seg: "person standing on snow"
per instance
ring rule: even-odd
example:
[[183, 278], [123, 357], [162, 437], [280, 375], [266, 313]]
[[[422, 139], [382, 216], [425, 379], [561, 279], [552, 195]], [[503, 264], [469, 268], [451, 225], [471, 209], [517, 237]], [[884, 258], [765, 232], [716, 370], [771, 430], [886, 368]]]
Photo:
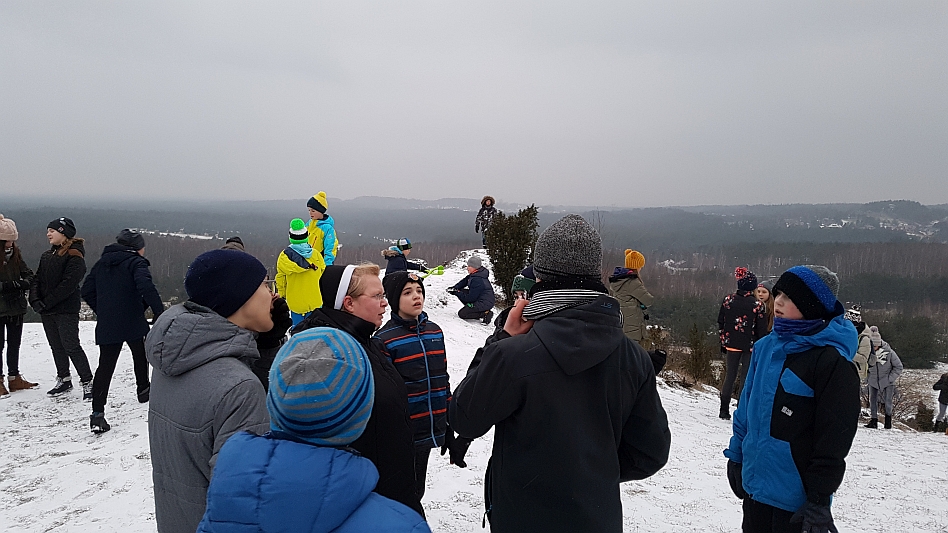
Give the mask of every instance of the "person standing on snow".
[[386, 259], [387, 263], [385, 270], [385, 276], [395, 272], [412, 270], [421, 271], [425, 270], [425, 265], [407, 260], [412, 248], [411, 242], [406, 238], [402, 238], [392, 246], [381, 252], [382, 256]]
[[327, 213], [328, 203], [325, 191], [320, 191], [308, 200], [307, 205], [310, 217], [308, 228], [308, 242], [315, 252], [319, 254], [323, 259], [325, 266], [330, 266], [334, 264], [339, 245], [334, 225], [334, 219]]
[[307, 229], [301, 219], [292, 219], [289, 230], [289, 246], [280, 253], [277, 261], [276, 292], [285, 298], [290, 311], [293, 325], [299, 324], [309, 312], [322, 306], [322, 300], [319, 288], [320, 278], [326, 267], [322, 257], [308, 242], [309, 237]]
[[148, 362], [145, 353], [144, 340], [149, 328], [144, 312], [144, 304], [151, 308], [155, 320], [163, 313], [164, 306], [150, 274], [148, 260], [144, 258], [145, 240], [141, 234], [124, 228], [116, 238], [116, 243], [105, 247], [100, 259], [95, 263], [81, 288], [81, 295], [96, 315], [95, 340], [100, 349], [100, 357], [93, 382], [92, 413], [90, 417], [90, 429], [97, 434], [111, 429], [103, 414], [111, 382], [123, 343], [127, 344], [131, 350], [136, 381], [138, 402], [143, 403], [149, 401], [150, 387]]
[[465, 305], [457, 313], [461, 319], [479, 319], [485, 324], [489, 324], [493, 316], [493, 308], [496, 302], [493, 287], [490, 282], [488, 269], [482, 265], [482, 260], [476, 254], [468, 259], [467, 264], [468, 275], [446, 291], [454, 295]]
[[939, 410], [935, 420], [935, 424], [934, 431], [939, 432], [945, 432], [948, 427], [948, 373], [943, 373], [940, 378], [933, 386], [933, 390], [940, 391], [938, 399], [939, 406]]
[[892, 416], [896, 391], [896, 383], [903, 370], [902, 362], [896, 353], [887, 342], [883, 340], [877, 326], [870, 326], [870, 339], [873, 351], [869, 357], [867, 382], [869, 387], [870, 421], [864, 427], [871, 428], [878, 428], [878, 402], [882, 401], [884, 408], [884, 429], [892, 429]]
[[645, 257], [639, 252], [628, 248], [625, 252], [624, 267], [615, 267], [613, 275], [609, 277], [610, 287], [610, 294], [620, 302], [620, 306], [623, 316], [623, 330], [629, 338], [641, 345], [646, 337], [646, 322], [649, 318], [647, 308], [653, 304], [654, 298], [645, 287], [639, 275], [639, 270], [645, 266]]
[[830, 508], [834, 494], [842, 482], [846, 466], [845, 461], [855, 436], [861, 407], [858, 375], [852, 361], [857, 345], [857, 334], [852, 324], [843, 317], [844, 309], [837, 299], [839, 281], [836, 275], [823, 265], [794, 266], [781, 275], [774, 287], [775, 301], [774, 331], [756, 344], [738, 408], [734, 414], [731, 439], [725, 451], [727, 478], [734, 495], [743, 500], [743, 532], [758, 533], [801, 531], [808, 533], [837, 531]]
[[739, 267], [734, 270], [737, 281], [737, 292], [726, 296], [720, 307], [718, 321], [722, 350], [726, 355], [726, 374], [721, 388], [719, 419], [731, 420], [730, 408], [731, 396], [740, 371], [738, 391], [739, 395], [747, 374], [752, 349], [755, 342], [767, 335], [768, 322], [764, 304], [757, 300], [755, 293], [758, 284], [756, 276], [744, 267]]
[[475, 233], [482, 233], [482, 245], [486, 247], [486, 236], [487, 230], [491, 223], [494, 216], [497, 212], [495, 205], [495, 201], [493, 197], [488, 195], [483, 197], [481, 201], [481, 206], [475, 218]]
[[29, 288], [34, 275], [22, 258], [20, 250], [16, 243], [18, 239], [18, 232], [14, 221], [0, 215], [0, 356], [2, 356], [5, 343], [9, 390], [4, 386], [3, 379], [2, 357], [0, 357], [0, 397], [6, 396], [11, 392], [37, 387], [38, 383], [32, 383], [24, 379], [19, 372], [19, 353], [22, 336], [24, 318], [27, 308], [26, 292]]
[[464, 380], [457, 386], [449, 406], [449, 425], [464, 438], [478, 438], [495, 426], [493, 450], [485, 480], [485, 501], [492, 531], [499, 533], [528, 531], [561, 532], [622, 532], [623, 518], [619, 487], [620, 482], [650, 477], [667, 463], [671, 437], [665, 412], [658, 394], [653, 366], [647, 353], [622, 332], [620, 307], [601, 282], [602, 241], [596, 231], [578, 215], [568, 215], [547, 228], [536, 242], [533, 269], [537, 279], [530, 300], [517, 300], [503, 329], [474, 359]]
[[853, 359], [853, 362], [856, 366], [861, 382], [866, 382], [868, 374], [868, 362], [871, 356], [872, 350], [870, 335], [870, 331], [861, 316], [861, 307], [858, 305], [853, 305], [844, 315], [845, 318], [853, 323], [858, 335], [858, 346], [856, 354]]
[[52, 247], [42, 254], [38, 268], [30, 287], [29, 300], [31, 307], [40, 314], [57, 372], [57, 379], [53, 388], [46, 393], [51, 396], [57, 396], [73, 389], [69, 365], [71, 361], [79, 376], [82, 387], [84, 400], [91, 400], [93, 375], [86, 355], [81, 346], [79, 339], [80, 284], [86, 272], [84, 240], [76, 237], [77, 230], [72, 220], [62, 216], [47, 225], [47, 239]]

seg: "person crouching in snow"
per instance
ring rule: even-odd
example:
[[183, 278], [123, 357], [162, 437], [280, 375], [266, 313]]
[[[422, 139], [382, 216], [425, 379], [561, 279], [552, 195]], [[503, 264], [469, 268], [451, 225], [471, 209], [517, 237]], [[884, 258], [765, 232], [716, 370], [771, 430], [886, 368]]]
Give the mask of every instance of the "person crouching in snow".
[[781, 275], [774, 287], [775, 315], [773, 332], [756, 343], [738, 408], [734, 413], [730, 443], [724, 454], [727, 458], [727, 478], [734, 494], [743, 500], [743, 529], [744, 533], [801, 531], [808, 532], [837, 532], [830, 508], [833, 495], [843, 481], [845, 462], [855, 436], [860, 410], [859, 376], [852, 360], [857, 348], [857, 333], [851, 322], [845, 319], [843, 306], [838, 301], [839, 281], [836, 275], [824, 266], [793, 266]]
[[474, 255], [469, 258], [467, 262], [468, 275], [452, 287], [446, 290], [465, 304], [457, 313], [461, 319], [479, 319], [485, 324], [489, 324], [493, 316], [493, 308], [495, 304], [495, 297], [492, 285], [489, 280], [489, 270], [483, 266], [480, 257]]
[[319, 285], [321, 276], [326, 266], [321, 255], [308, 243], [308, 232], [301, 219], [292, 219], [289, 231], [289, 245], [280, 254], [277, 261], [277, 273], [275, 279], [277, 292], [285, 298], [290, 311], [293, 325], [299, 324], [309, 312], [323, 305]]
[[328, 203], [326, 193], [321, 191], [308, 200], [307, 205], [311, 219], [308, 226], [308, 242], [316, 252], [320, 254], [326, 266], [333, 265], [335, 260], [339, 245], [334, 225], [334, 219], [327, 213]]
[[892, 429], [892, 416], [896, 391], [896, 383], [904, 369], [899, 357], [887, 342], [883, 340], [877, 326], [870, 326], [870, 338], [872, 349], [868, 364], [868, 372], [867, 381], [869, 389], [870, 417], [869, 423], [864, 426], [868, 428], [878, 428], [878, 402], [882, 402], [884, 406], [884, 429]]
[[249, 529], [263, 533], [291, 531], [359, 532], [374, 531], [422, 533], [431, 531], [417, 511], [371, 491], [380, 477], [373, 463], [349, 447], [364, 431], [371, 414], [375, 391], [372, 368], [365, 351], [352, 336], [338, 329], [318, 327], [294, 335], [279, 351], [271, 371], [267, 408], [270, 415], [270, 432], [262, 436], [244, 432], [231, 437], [221, 450], [208, 491], [206, 511], [197, 531], [201, 533], [239, 533]]
[[392, 246], [381, 252], [382, 256], [386, 259], [387, 263], [385, 270], [386, 276], [395, 272], [413, 270], [420, 271], [425, 269], [424, 264], [408, 261], [407, 258], [411, 252], [412, 246], [410, 241], [406, 238], [402, 238]]

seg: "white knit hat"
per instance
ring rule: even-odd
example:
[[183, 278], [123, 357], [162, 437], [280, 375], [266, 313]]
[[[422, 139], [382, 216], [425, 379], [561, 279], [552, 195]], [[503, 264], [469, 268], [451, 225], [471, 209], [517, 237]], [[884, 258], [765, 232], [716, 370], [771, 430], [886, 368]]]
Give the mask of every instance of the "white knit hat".
[[12, 219], [5, 218], [1, 213], [0, 215], [0, 240], [7, 241], [16, 241], [18, 238], [18, 232], [15, 223]]

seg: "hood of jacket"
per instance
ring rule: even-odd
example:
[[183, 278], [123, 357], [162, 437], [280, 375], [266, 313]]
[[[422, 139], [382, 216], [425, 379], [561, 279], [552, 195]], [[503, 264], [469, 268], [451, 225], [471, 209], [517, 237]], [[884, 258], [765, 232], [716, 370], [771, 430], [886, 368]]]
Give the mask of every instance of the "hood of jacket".
[[316, 221], [316, 225], [322, 229], [325, 229], [326, 226], [334, 227], [334, 220], [329, 214], [325, 214], [324, 218]]
[[381, 252], [383, 257], [387, 259], [393, 258], [397, 256], [404, 255], [402, 250], [399, 249], [395, 246], [393, 246]]
[[575, 375], [601, 363], [627, 339], [621, 328], [621, 318], [618, 301], [610, 296], [602, 295], [591, 302], [555, 313], [539, 320], [534, 325], [532, 330], [560, 367], [568, 375]]
[[[63, 254], [76, 255], [83, 258], [85, 257], [84, 238], [75, 238], [70, 245], [67, 252]], [[52, 246], [50, 250], [53, 254], [59, 253], [61, 246]]]
[[483, 266], [481, 266], [474, 272], [470, 274], [470, 277], [477, 277], [482, 278], [489, 281], [489, 272], [487, 268]]
[[144, 257], [140, 256], [134, 248], [125, 245], [114, 243], [105, 247], [99, 261], [103, 264], [109, 266], [117, 265], [130, 259], [139, 258], [147, 262], [145, 264], [150, 264]]
[[146, 338], [146, 353], [149, 363], [158, 371], [168, 376], [178, 376], [218, 358], [231, 357], [250, 359], [259, 359], [254, 333], [239, 327], [220, 315], [207, 308], [190, 302], [173, 306], [161, 314]]
[[613, 274], [609, 278], [610, 283], [626, 279], [633, 279], [638, 277], [638, 274], [629, 269], [622, 267], [615, 267]]

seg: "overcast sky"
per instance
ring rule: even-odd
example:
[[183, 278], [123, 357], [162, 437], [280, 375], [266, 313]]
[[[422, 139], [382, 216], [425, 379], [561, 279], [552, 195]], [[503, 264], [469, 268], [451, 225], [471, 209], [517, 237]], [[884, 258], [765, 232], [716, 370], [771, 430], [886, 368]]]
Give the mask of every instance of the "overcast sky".
[[345, 2], [0, 2], [0, 194], [25, 195], [234, 199], [307, 197], [321, 189], [338, 198], [372, 195], [421, 198], [494, 196], [507, 201], [581, 205], [652, 206], [712, 204], [857, 202], [908, 198], [928, 204], [948, 202], [948, 2], [734, 2], [449, 1]]

